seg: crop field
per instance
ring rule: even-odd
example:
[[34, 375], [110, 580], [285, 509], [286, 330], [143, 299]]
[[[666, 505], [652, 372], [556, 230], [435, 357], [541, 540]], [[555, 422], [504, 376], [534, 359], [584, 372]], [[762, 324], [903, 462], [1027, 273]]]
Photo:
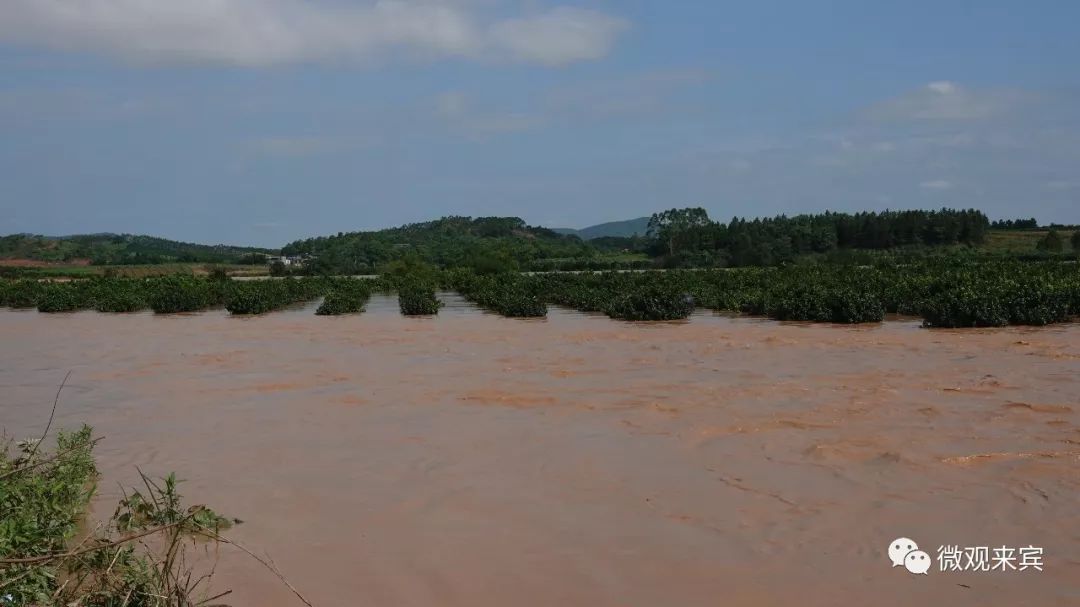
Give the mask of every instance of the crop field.
[[483, 276], [467, 271], [449, 271], [420, 280], [408, 279], [291, 278], [267, 281], [235, 281], [223, 276], [175, 275], [157, 278], [98, 278], [60, 282], [13, 280], [0, 281], [0, 305], [13, 308], [35, 308], [42, 312], [55, 313], [89, 309], [114, 313], [151, 309], [157, 313], [193, 312], [222, 306], [234, 315], [262, 314], [301, 302], [325, 298], [317, 313], [321, 315], [360, 313], [372, 291], [398, 292], [403, 315], [436, 315], [440, 305], [433, 292], [436, 286], [455, 290], [480, 307], [507, 317], [544, 317], [550, 304], [587, 312], [602, 312], [615, 319], [630, 321], [668, 321], [686, 318], [696, 309], [734, 312], [780, 320], [851, 324], [882, 322], [888, 313], [921, 317], [927, 327], [988, 327], [1014, 325], [1044, 325], [1070, 321], [1080, 314], [1080, 266], [1074, 263], [1005, 261], [981, 263], [936, 262], [872, 267], [808, 265], [786, 267], [627, 273], [567, 273], [524, 275], [513, 273]]
[[[1048, 234], [1049, 230], [1043, 229], [1035, 229], [1031, 230], [992, 230], [988, 232], [986, 241], [979, 249], [991, 253], [1010, 254], [1029, 254], [1037, 251], [1037, 244]], [[1063, 243], [1063, 251], [1077, 252], [1076, 248], [1070, 245], [1073, 233], [1072, 229], [1059, 230]]]

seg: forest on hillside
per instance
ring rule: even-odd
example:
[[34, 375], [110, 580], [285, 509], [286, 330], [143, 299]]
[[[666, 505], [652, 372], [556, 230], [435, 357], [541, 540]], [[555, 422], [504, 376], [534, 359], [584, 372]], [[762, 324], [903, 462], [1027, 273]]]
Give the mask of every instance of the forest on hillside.
[[703, 208], [670, 209], [651, 216], [645, 236], [596, 238], [588, 241], [541, 227], [528, 226], [521, 218], [508, 217], [452, 217], [385, 230], [345, 233], [293, 242], [283, 248], [283, 254], [309, 257], [308, 273], [360, 274], [377, 272], [388, 263], [406, 258], [444, 268], [467, 267], [482, 270], [609, 269], [617, 268], [767, 266], [844, 250], [879, 250], [977, 246], [984, 243], [991, 225], [986, 215], [977, 210], [899, 211], [782, 216], [750, 220], [737, 217], [726, 223], [712, 220]]
[[56, 263], [81, 261], [96, 265], [115, 265], [126, 264], [137, 265], [181, 262], [210, 263], [263, 264], [269, 249], [223, 245], [208, 245], [180, 242], [157, 237], [123, 234], [98, 234], [55, 237], [26, 234], [15, 234], [0, 237], [0, 262], [5, 259], [21, 259]]

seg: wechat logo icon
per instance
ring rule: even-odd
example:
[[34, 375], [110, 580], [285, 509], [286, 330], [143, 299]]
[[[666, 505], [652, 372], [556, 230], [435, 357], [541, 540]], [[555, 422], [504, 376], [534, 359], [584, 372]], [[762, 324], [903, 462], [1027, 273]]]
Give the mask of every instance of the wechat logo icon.
[[887, 552], [893, 567], [904, 566], [910, 573], [926, 575], [932, 564], [932, 560], [929, 554], [920, 550], [915, 542], [908, 538], [900, 537], [890, 543]]

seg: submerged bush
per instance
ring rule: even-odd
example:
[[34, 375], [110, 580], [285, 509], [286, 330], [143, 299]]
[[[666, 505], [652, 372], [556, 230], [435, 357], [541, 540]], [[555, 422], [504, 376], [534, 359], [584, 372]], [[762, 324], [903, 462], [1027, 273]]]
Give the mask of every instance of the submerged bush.
[[370, 296], [370, 286], [358, 280], [346, 280], [336, 284], [327, 294], [315, 313], [317, 315], [338, 315], [362, 312], [366, 303]]
[[776, 289], [767, 296], [765, 313], [771, 318], [783, 321], [801, 321], [828, 322], [832, 317], [827, 290], [817, 285], [795, 285]]
[[142, 280], [104, 279], [95, 284], [94, 306], [97, 311], [109, 313], [125, 313], [138, 311], [148, 307], [149, 284]]
[[792, 286], [774, 291], [766, 298], [766, 314], [771, 318], [787, 321], [802, 321], [844, 323], [848, 324], [859, 323], [879, 322], [884, 319], [885, 309], [879, 297], [874, 294], [862, 289], [836, 287], [831, 288], [819, 285], [809, 284]]
[[436, 297], [434, 289], [429, 286], [417, 283], [402, 285], [399, 289], [398, 296], [400, 309], [402, 314], [408, 316], [437, 314], [442, 304]]
[[37, 306], [38, 299], [44, 289], [43, 283], [32, 279], [21, 279], [15, 281], [9, 285], [4, 294], [5, 298], [4, 305], [13, 308], [32, 308]]
[[519, 287], [505, 291], [496, 302], [495, 310], [504, 316], [514, 318], [534, 318], [547, 316], [547, 307], [542, 298]]
[[323, 280], [315, 278], [286, 278], [278, 280], [235, 281], [227, 287], [225, 298], [225, 307], [230, 313], [240, 315], [262, 314], [292, 304], [317, 298], [326, 291], [326, 284]]
[[1010, 314], [1000, 294], [966, 285], [943, 293], [923, 304], [922, 313], [924, 326], [943, 328], [980, 327], [997, 327], [1009, 325]]
[[37, 306], [38, 312], [49, 313], [68, 312], [91, 307], [92, 299], [87, 286], [74, 282], [67, 282], [63, 283], [47, 283], [38, 296]]
[[148, 303], [155, 313], [174, 313], [199, 311], [221, 303], [222, 291], [219, 283], [215, 283], [206, 279], [176, 274], [159, 279], [150, 284]]
[[830, 322], [851, 324], [880, 322], [884, 320], [885, 314], [885, 307], [878, 296], [866, 291], [851, 289], [836, 289], [831, 292], [829, 297], [830, 311]]
[[659, 321], [685, 319], [693, 312], [695, 306], [693, 298], [688, 292], [658, 287], [645, 287], [638, 290], [616, 296], [604, 310], [609, 317], [622, 320], [635, 321]]
[[545, 316], [547, 312], [546, 302], [541, 294], [552, 283], [542, 283], [535, 279], [531, 281], [515, 274], [504, 273], [490, 276], [479, 276], [470, 271], [452, 276], [451, 286], [461, 292], [464, 297], [482, 307], [496, 312], [507, 317], [527, 318]]

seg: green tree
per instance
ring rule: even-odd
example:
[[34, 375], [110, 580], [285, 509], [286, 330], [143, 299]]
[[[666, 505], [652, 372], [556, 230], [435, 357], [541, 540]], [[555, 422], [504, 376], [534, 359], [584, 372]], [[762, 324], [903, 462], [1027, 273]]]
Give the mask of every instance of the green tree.
[[1050, 230], [1037, 244], [1037, 248], [1039, 251], [1055, 253], [1060, 252], [1064, 249], [1064, 242], [1059, 233], [1055, 230]]
[[1080, 252], [1080, 228], [1072, 233], [1071, 240], [1071, 244], [1074, 252]]
[[656, 239], [664, 244], [669, 255], [675, 255], [680, 248], [689, 244], [692, 236], [699, 234], [702, 229], [712, 224], [705, 209], [698, 207], [693, 208], [671, 209], [652, 215], [647, 228], [647, 236]]

